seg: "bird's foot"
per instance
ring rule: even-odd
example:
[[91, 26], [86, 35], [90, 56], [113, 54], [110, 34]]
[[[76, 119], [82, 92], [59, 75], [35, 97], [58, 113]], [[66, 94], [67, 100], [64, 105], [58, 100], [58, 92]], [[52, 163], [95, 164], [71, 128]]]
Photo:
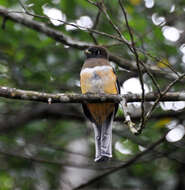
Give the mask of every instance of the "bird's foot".
[[134, 123], [130, 120], [124, 122], [126, 123], [124, 124], [128, 125], [128, 126], [130, 130], [133, 134], [138, 135], [139, 133], [139, 129], [137, 128], [135, 123]]

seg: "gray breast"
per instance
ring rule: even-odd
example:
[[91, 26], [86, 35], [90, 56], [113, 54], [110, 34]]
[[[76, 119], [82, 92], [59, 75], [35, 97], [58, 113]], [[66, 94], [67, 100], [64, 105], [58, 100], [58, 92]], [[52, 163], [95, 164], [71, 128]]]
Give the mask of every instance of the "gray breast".
[[90, 80], [89, 83], [91, 83], [91, 92], [96, 93], [103, 93], [104, 92], [103, 89], [103, 81], [101, 77], [95, 72], [97, 71], [94, 71], [92, 77], [88, 79]]

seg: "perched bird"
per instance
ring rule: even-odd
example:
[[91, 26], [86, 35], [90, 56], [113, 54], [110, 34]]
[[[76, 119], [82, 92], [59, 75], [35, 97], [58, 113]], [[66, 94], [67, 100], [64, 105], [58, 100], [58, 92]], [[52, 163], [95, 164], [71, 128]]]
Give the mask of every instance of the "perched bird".
[[[93, 46], [85, 50], [86, 59], [80, 73], [80, 81], [82, 94], [90, 93], [118, 94], [120, 93], [120, 90], [117, 78], [114, 71], [109, 62], [108, 54], [107, 50], [103, 47], [99, 46]], [[82, 104], [85, 116], [93, 123], [93, 125], [95, 136], [96, 154], [95, 158], [95, 162], [103, 161], [107, 160], [112, 157], [112, 123], [115, 115], [118, 109], [118, 103], [86, 103]]]

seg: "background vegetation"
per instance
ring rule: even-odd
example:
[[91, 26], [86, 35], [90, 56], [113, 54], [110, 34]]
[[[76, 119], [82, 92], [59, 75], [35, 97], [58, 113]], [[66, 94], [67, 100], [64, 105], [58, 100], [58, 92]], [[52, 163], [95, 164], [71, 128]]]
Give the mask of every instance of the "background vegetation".
[[[157, 102], [155, 111], [146, 123], [140, 135], [136, 136], [131, 133], [124, 121], [122, 109], [120, 108], [114, 123], [113, 134], [113, 160], [106, 163], [94, 163], [94, 146], [93, 133], [89, 124], [84, 118], [80, 104], [73, 103], [63, 104], [50, 104], [33, 101], [17, 100], [13, 99], [11, 95], [7, 98], [0, 98], [0, 190], [32, 190], [79, 189], [83, 187], [87, 189], [95, 189], [152, 190], [156, 189], [181, 190], [185, 189], [185, 147], [184, 128], [185, 104], [183, 100], [184, 92], [184, 79], [180, 81], [180, 77], [185, 71], [185, 0], [168, 0], [164, 1], [158, 0], [108, 0], [102, 1], [72, 0], [25, 0], [21, 2], [17, 0], [0, 0], [0, 86], [51, 93], [80, 93], [79, 74], [85, 58], [83, 52], [89, 45], [95, 44], [104, 45], [111, 54], [110, 58], [118, 76], [124, 94], [156, 92], [159, 101], [160, 95], [159, 91], [163, 92], [169, 84], [178, 81], [169, 90], [183, 96], [172, 100], [175, 102]], [[147, 102], [143, 104], [137, 103], [129, 103], [128, 107], [132, 120], [138, 126], [142, 124], [142, 119], [146, 119], [141, 104], [147, 114], [154, 104]], [[145, 89], [141, 90], [138, 78]], [[34, 25], [34, 20], [38, 22], [38, 26]], [[127, 19], [123, 16], [126, 11]], [[0, 92], [2, 96], [2, 87]]]

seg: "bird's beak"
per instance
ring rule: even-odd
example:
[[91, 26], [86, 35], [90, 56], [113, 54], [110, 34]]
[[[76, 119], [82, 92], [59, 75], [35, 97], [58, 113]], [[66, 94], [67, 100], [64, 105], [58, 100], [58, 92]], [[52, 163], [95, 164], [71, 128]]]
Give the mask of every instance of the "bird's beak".
[[85, 54], [90, 54], [91, 52], [87, 49], [83, 52], [85, 52]]

